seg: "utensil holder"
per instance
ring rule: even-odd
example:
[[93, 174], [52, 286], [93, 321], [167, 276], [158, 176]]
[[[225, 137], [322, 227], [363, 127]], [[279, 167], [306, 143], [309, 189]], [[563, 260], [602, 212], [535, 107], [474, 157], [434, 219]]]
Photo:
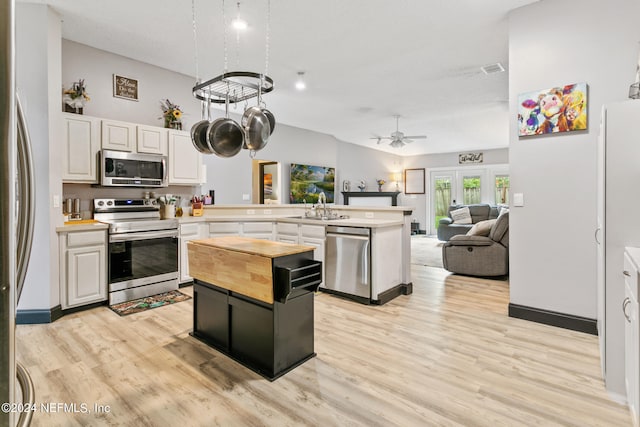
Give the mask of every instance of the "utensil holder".
[[167, 204], [162, 206], [160, 212], [161, 214], [161, 218], [164, 219], [175, 218], [176, 209], [175, 205], [171, 205]]

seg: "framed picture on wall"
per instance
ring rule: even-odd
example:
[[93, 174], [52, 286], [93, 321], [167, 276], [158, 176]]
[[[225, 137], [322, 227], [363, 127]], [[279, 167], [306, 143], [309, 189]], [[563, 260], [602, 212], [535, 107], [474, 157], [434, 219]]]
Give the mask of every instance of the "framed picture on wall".
[[405, 194], [425, 194], [425, 168], [420, 168], [418, 169], [405, 169], [404, 172]]

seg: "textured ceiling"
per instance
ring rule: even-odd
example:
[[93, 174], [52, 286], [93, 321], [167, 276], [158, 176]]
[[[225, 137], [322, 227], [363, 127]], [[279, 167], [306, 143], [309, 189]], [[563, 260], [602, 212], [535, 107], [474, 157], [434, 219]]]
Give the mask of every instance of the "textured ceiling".
[[[506, 147], [508, 142], [508, 52], [507, 15], [510, 10], [531, 3], [536, 0], [271, 0], [268, 73], [275, 81], [275, 90], [263, 98], [279, 123], [330, 134], [341, 140], [403, 155], [409, 155]], [[196, 67], [191, 0], [38, 0], [51, 6], [63, 16], [62, 33], [64, 38], [188, 75], [196, 77]], [[250, 27], [237, 38], [235, 30], [227, 30], [226, 54], [228, 69], [263, 72], [266, 67], [267, 0], [245, 0], [240, 3], [240, 13]], [[223, 1], [195, 0], [199, 77], [206, 80], [223, 72], [225, 63]], [[388, 136], [396, 129], [395, 114], [400, 115], [400, 130], [408, 135], [429, 135], [397, 150], [368, 138], [379, 135]], [[485, 76], [479, 67], [501, 61], [507, 72]], [[293, 89], [298, 71], [304, 71], [308, 90], [300, 92]], [[224, 1], [225, 18], [229, 21], [237, 14], [237, 2]]]

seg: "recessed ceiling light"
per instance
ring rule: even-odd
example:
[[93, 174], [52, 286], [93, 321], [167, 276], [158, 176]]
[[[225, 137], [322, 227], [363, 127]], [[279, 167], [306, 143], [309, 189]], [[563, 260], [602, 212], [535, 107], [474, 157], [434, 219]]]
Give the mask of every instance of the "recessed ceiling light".
[[303, 78], [303, 77], [305, 73], [303, 72], [298, 72], [298, 79], [295, 83], [295, 88], [300, 91], [305, 90], [306, 88], [306, 84]]
[[237, 18], [233, 20], [231, 24], [234, 29], [239, 30], [244, 30], [248, 28], [248, 23], [242, 19], [238, 18]]
[[237, 14], [236, 18], [232, 20], [231, 24], [234, 29], [239, 30], [243, 30], [247, 29], [248, 25], [247, 21], [246, 21], [240, 17], [240, 2], [238, 2], [237, 5]]

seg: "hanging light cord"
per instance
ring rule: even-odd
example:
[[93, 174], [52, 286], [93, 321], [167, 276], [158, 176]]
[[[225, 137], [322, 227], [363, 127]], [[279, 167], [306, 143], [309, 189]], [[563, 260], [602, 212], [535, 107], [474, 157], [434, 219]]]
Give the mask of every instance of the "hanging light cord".
[[222, 0], [222, 12], [223, 18], [224, 40], [224, 71], [225, 75], [228, 70], [228, 60], [227, 39], [227, 25], [225, 9], [225, 0]]
[[195, 70], [196, 84], [200, 84], [198, 57], [197, 31], [196, 22], [196, 15], [195, 0], [192, 0], [192, 21], [194, 40], [194, 48]]
[[271, 9], [271, 1], [267, 0], [267, 24], [266, 31], [265, 62], [265, 75], [269, 75], [268, 74], [270, 47], [270, 31]]
[[[237, 71], [240, 67], [240, 54], [239, 56], [240, 48], [240, 29], [236, 29], [236, 69]], [[240, 20], [240, 2], [237, 2], [237, 13], [236, 20]]]

